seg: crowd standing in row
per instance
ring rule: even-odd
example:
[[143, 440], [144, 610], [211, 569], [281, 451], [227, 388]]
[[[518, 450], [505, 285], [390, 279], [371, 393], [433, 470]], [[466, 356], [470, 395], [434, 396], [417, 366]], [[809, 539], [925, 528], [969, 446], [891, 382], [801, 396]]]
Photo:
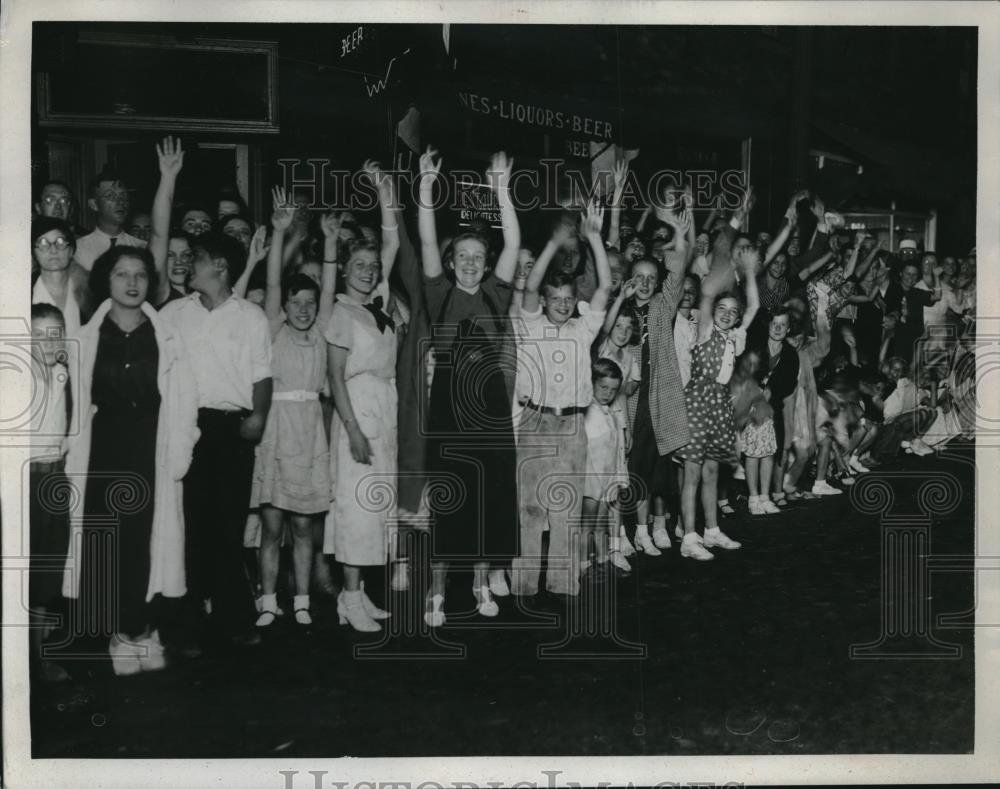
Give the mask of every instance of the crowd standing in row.
[[[976, 255], [940, 258], [905, 239], [893, 255], [862, 230], [851, 234], [815, 194], [796, 193], [776, 234], [744, 232], [755, 200], [750, 188], [729, 218], [716, 205], [699, 227], [690, 193], [679, 187], [633, 224], [622, 206], [628, 166], [617, 166], [611, 198], [561, 212], [540, 248], [524, 242], [509, 185], [513, 162], [500, 152], [485, 175], [500, 209], [503, 242], [497, 252], [490, 229], [471, 225], [441, 239], [433, 202], [442, 162], [430, 148], [420, 159], [417, 244], [410, 240], [396, 183], [372, 161], [362, 168], [379, 202], [380, 228], [364, 226], [350, 210], [319, 214], [276, 187], [269, 228], [253, 228], [245, 202], [233, 191], [209, 205], [174, 205], [184, 154], [178, 141], [168, 137], [157, 148], [161, 177], [149, 214], [131, 214], [127, 187], [119, 173], [99, 173], [89, 195], [97, 226], [87, 234], [75, 227], [71, 190], [59, 181], [42, 185], [32, 226], [32, 322], [35, 381], [44, 395], [31, 450], [31, 599], [37, 648], [50, 627], [46, 613], [68, 597], [76, 634], [106, 639], [116, 674], [164, 668], [167, 647], [194, 657], [208, 640], [251, 645], [278, 622], [282, 547], [290, 547], [292, 621], [304, 629], [313, 623], [309, 591], [331, 592], [330, 554], [342, 568], [338, 620], [360, 631], [378, 631], [388, 616], [365, 592], [366, 569], [393, 563], [391, 586], [403, 592], [410, 584], [403, 529], [430, 528], [432, 552], [424, 618], [429, 627], [443, 626], [449, 569], [472, 570], [472, 602], [482, 617], [498, 615], [497, 596], [537, 594], [544, 564], [547, 591], [574, 596], [588, 576], [628, 574], [634, 550], [656, 557], [671, 546], [670, 525], [684, 558], [705, 561], [742, 547], [719, 526], [737, 504], [735, 480], [746, 479], [750, 517], [773, 515], [793, 501], [839, 494], [861, 474], [905, 451], [925, 455], [957, 435], [970, 435]], [[62, 666], [42, 660], [45, 678], [66, 678]], [[244, 566], [244, 546], [258, 548], [255, 567]], [[58, 492], [72, 482], [82, 489], [76, 498]]]

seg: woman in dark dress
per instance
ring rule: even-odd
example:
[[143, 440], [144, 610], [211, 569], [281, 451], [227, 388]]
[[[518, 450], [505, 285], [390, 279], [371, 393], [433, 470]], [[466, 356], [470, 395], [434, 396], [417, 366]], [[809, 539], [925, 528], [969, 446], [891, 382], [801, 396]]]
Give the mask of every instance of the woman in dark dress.
[[439, 252], [431, 198], [433, 183], [440, 167], [430, 150], [421, 157], [421, 191], [419, 222], [427, 311], [433, 321], [435, 364], [428, 418], [428, 499], [434, 517], [433, 534], [432, 581], [424, 619], [431, 628], [444, 624], [443, 604], [449, 563], [460, 562], [473, 564], [473, 590], [479, 614], [489, 617], [496, 616], [499, 609], [492, 597], [510, 594], [504, 571], [518, 551], [518, 531], [515, 446], [511, 413], [513, 374], [512, 338], [507, 316], [513, 292], [511, 286], [520, 246], [520, 235], [515, 212], [506, 187], [511, 167], [504, 154], [495, 155], [487, 180], [497, 193], [504, 229], [504, 248], [490, 277], [489, 241], [478, 233], [463, 233], [454, 238], [445, 259], [455, 281], [446, 279]]
[[[113, 667], [117, 675], [164, 668], [165, 662], [150, 601], [156, 592], [175, 597], [183, 593], [183, 527], [178, 490], [195, 436], [196, 401], [189, 382], [192, 375], [178, 353], [179, 344], [145, 299], [155, 292], [155, 271], [152, 256], [145, 248], [113, 247], [96, 261], [90, 277], [90, 291], [103, 302], [80, 336], [78, 439], [71, 447], [69, 465], [86, 475], [82, 514], [79, 588], [70, 590], [78, 597], [81, 625], [86, 635], [109, 640]], [[172, 402], [166, 412], [161, 412], [164, 396]]]

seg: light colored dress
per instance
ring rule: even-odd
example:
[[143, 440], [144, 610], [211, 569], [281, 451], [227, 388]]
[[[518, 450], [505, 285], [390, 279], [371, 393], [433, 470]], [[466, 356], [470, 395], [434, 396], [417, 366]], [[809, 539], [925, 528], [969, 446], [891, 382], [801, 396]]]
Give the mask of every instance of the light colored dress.
[[266, 426], [256, 456], [250, 507], [266, 504], [298, 514], [324, 513], [330, 508], [330, 459], [319, 395], [326, 388], [327, 346], [319, 327], [315, 325], [304, 335], [293, 330], [282, 320], [271, 323], [273, 396]]
[[[393, 327], [380, 332], [375, 318], [365, 306], [345, 294], [339, 294], [324, 336], [329, 344], [348, 350], [345, 372], [346, 385], [358, 426], [369, 441], [371, 452], [371, 465], [358, 464], [351, 455], [349, 440], [341, 415], [335, 412], [331, 426], [330, 465], [333, 482], [333, 505], [327, 517], [324, 538], [324, 553], [334, 553], [340, 563], [357, 566], [385, 565], [396, 519], [397, 507], [397, 393], [395, 379], [397, 340]], [[377, 292], [385, 298], [389, 296], [384, 281]]]

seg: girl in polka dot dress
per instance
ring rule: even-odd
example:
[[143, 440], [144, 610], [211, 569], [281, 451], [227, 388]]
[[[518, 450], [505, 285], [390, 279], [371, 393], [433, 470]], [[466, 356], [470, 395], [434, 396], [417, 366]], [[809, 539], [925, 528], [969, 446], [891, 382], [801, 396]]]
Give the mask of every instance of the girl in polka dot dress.
[[[701, 321], [696, 342], [691, 352], [691, 377], [685, 388], [685, 403], [690, 422], [691, 441], [675, 454], [684, 461], [684, 483], [682, 493], [682, 517], [685, 533], [681, 547], [681, 556], [703, 560], [715, 558], [707, 548], [739, 549], [740, 544], [727, 536], [718, 527], [716, 506], [719, 462], [730, 463], [735, 460], [734, 416], [729, 385], [736, 359], [744, 350], [747, 330], [758, 309], [756, 274], [759, 256], [755, 248], [739, 248], [732, 260], [742, 271], [746, 294], [745, 311], [737, 293], [727, 289], [733, 281], [733, 271], [727, 259], [714, 264], [702, 287], [700, 314], [713, 319]], [[695, 531], [696, 495], [700, 481], [705, 519], [704, 538]]]

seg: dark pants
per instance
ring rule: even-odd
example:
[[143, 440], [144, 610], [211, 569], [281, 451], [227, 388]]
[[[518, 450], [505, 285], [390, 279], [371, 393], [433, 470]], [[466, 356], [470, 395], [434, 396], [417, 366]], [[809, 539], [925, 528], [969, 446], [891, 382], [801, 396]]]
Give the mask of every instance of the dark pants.
[[185, 555], [189, 597], [192, 604], [200, 608], [204, 600], [211, 600], [212, 616], [218, 630], [224, 633], [237, 633], [249, 629], [255, 615], [253, 595], [242, 561], [244, 529], [249, 507], [254, 461], [254, 445], [239, 435], [240, 424], [248, 412], [227, 412], [204, 408], [199, 410], [198, 425], [201, 435], [194, 449], [192, 462], [184, 483], [184, 506], [186, 525]]
[[870, 450], [870, 455], [880, 462], [890, 461], [895, 458], [900, 449], [900, 442], [904, 440], [911, 440], [921, 435], [929, 429], [936, 417], [935, 409], [921, 408], [916, 411], [905, 413], [897, 416], [893, 422], [882, 425], [874, 443]]

